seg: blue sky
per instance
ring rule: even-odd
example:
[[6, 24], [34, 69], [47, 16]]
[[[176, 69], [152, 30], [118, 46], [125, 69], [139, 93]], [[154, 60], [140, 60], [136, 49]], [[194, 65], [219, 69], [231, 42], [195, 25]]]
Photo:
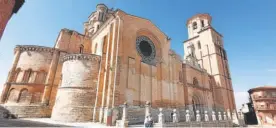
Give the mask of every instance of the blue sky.
[[250, 88], [262, 85], [276, 85], [276, 54], [274, 53], [276, 45], [276, 15], [275, 0], [258, 1], [248, 0], [196, 0], [135, 0], [104, 0], [102, 1], [95, 0], [27, 0], [20, 10], [18, 14], [14, 15], [8, 24], [0, 42], [0, 86], [5, 82], [13, 57], [13, 49], [16, 44], [22, 44], [40, 45], [53, 47], [53, 46], [61, 28], [67, 28], [83, 32], [83, 24], [94, 9], [97, 3], [104, 3], [111, 8], [119, 8], [130, 14], [135, 15], [149, 19], [155, 24], [164, 32], [172, 38], [171, 48], [183, 57], [183, 46], [182, 42], [187, 39], [187, 35], [186, 20], [195, 14], [200, 13], [209, 13], [213, 18], [212, 26], [224, 36], [225, 49], [227, 50], [233, 85], [237, 97], [236, 100], [238, 105], [247, 100], [247, 96], [246, 91]]

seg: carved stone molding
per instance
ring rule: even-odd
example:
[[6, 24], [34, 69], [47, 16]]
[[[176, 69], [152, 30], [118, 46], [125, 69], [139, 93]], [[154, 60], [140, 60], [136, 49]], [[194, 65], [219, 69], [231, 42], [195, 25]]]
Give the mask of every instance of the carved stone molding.
[[63, 62], [70, 60], [83, 60], [92, 61], [90, 60], [95, 61], [100, 61], [100, 56], [93, 54], [69, 54], [65, 55], [62, 59]]
[[29, 51], [44, 52], [48, 52], [53, 53], [55, 49], [53, 48], [41, 46], [31, 45], [17, 45], [14, 50], [16, 51], [19, 50], [22, 52], [23, 51]]

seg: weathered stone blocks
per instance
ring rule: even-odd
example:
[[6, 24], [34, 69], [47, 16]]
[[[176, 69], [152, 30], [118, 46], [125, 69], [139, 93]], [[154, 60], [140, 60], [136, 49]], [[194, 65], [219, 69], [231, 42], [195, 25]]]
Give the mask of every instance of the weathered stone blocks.
[[70, 122], [80, 122], [91, 121], [93, 116], [93, 110], [95, 102], [96, 96], [96, 87], [97, 79], [99, 68], [99, 57], [95, 55], [85, 54], [70, 54], [63, 57], [63, 62], [64, 60], [62, 71], [62, 82], [61, 86], [58, 90], [56, 99], [52, 114], [52, 119], [61, 121]]

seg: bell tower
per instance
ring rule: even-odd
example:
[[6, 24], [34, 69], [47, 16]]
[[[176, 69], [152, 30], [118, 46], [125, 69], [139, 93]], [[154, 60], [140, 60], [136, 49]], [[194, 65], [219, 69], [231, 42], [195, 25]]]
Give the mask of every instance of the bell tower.
[[205, 69], [214, 79], [213, 91], [214, 95], [214, 99], [215, 105], [213, 106], [217, 109], [221, 109], [227, 110], [225, 109], [235, 110], [235, 103], [230, 73], [229, 70], [228, 60], [226, 52], [224, 48], [223, 39], [222, 41], [223, 36], [214, 29], [211, 24], [212, 18], [209, 14], [198, 14], [188, 19], [187, 24], [188, 31], [188, 40], [184, 41], [184, 60], [188, 59], [190, 56], [194, 56], [200, 67]]

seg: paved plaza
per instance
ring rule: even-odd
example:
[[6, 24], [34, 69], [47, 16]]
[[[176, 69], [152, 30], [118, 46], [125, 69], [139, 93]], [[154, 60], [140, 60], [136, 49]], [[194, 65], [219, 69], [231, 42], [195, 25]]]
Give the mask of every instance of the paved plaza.
[[0, 127], [96, 127], [98, 128], [102, 127], [106, 127], [104, 125], [96, 123], [89, 122], [85, 123], [67, 123], [54, 121], [49, 118], [31, 118], [13, 119], [5, 119], [1, 118], [0, 121]]

